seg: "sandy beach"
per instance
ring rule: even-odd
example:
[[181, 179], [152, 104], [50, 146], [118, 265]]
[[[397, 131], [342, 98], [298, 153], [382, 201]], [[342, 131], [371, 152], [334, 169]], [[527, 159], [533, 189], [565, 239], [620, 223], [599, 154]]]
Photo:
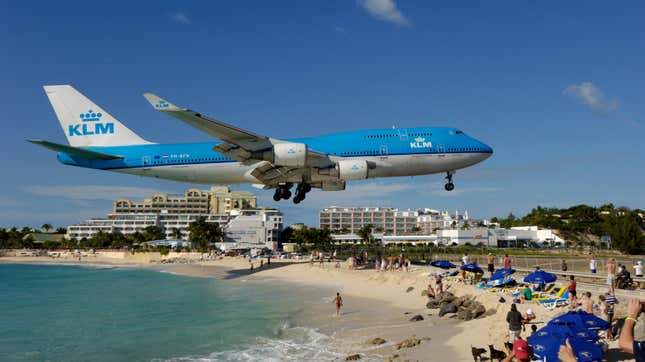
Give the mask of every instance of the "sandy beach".
[[[499, 303], [499, 294], [487, 292], [459, 282], [445, 282], [448, 290], [458, 296], [469, 295], [486, 307], [485, 317], [463, 322], [453, 318], [437, 317], [438, 309], [426, 309], [427, 297], [420, 295], [429, 282], [428, 273], [433, 271], [431, 267], [414, 267], [408, 272], [377, 272], [373, 270], [350, 270], [344, 263], [337, 269], [335, 263], [313, 264], [288, 260], [272, 260], [270, 266], [259, 267], [260, 261], [254, 259], [254, 270], [250, 271], [250, 265], [247, 259], [231, 257], [215, 260], [200, 260], [196, 256], [191, 262], [162, 264], [158, 256], [115, 257], [104, 254], [82, 257], [80, 261], [71, 258], [27, 257], [2, 257], [0, 263], [46, 263], [136, 267], [149, 268], [159, 271], [197, 277], [240, 278], [259, 280], [276, 280], [290, 283], [295, 288], [302, 285], [324, 288], [330, 291], [329, 306], [320, 306], [304, 311], [310, 321], [326, 335], [332, 336], [331, 345], [347, 355], [360, 354], [362, 360], [459, 361], [472, 361], [471, 346], [484, 347], [493, 344], [496, 349], [504, 350], [503, 342], [508, 340], [506, 314], [510, 307], [510, 297], [505, 295], [506, 303]], [[518, 310], [523, 313], [530, 307], [537, 315], [535, 322], [539, 328], [557, 315], [566, 312], [566, 308], [547, 309], [535, 303], [518, 304]], [[618, 350], [617, 340], [609, 343], [608, 361], [632, 361]], [[333, 291], [340, 292], [344, 300], [341, 317], [334, 316]], [[396, 344], [411, 338], [417, 338], [421, 342], [412, 347], [397, 349]], [[385, 343], [377, 345], [368, 343], [376, 337], [384, 339]], [[413, 322], [409, 318], [420, 314], [425, 320]], [[530, 334], [528, 328], [523, 337]]]

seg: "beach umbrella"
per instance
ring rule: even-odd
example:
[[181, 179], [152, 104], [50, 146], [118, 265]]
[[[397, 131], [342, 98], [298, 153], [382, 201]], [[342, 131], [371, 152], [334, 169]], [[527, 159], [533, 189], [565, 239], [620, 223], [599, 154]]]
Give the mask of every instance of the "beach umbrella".
[[513, 274], [515, 271], [514, 269], [499, 269], [493, 273], [489, 279], [491, 281], [505, 278], [506, 277], [509, 275]]
[[433, 261], [429, 264], [432, 266], [437, 267], [444, 269], [447, 269], [454, 268], [457, 266], [451, 263], [447, 260], [436, 260], [438, 261]]
[[470, 272], [483, 274], [485, 272], [475, 263], [470, 263], [461, 266], [460, 269], [463, 270]]
[[560, 346], [565, 344], [566, 339], [568, 339], [576, 356], [578, 361], [591, 362], [598, 361], [602, 361], [603, 355], [601, 347], [595, 343], [587, 341], [575, 335], [571, 335], [572, 331], [566, 324], [561, 325], [553, 324], [542, 328], [529, 337], [527, 341], [532, 348], [535, 355], [541, 359], [548, 361], [559, 361], [557, 356]]
[[554, 274], [548, 273], [540, 269], [528, 275], [524, 278], [524, 281], [529, 283], [536, 284], [543, 284], [555, 282], [557, 278]]
[[605, 330], [609, 327], [608, 322], [594, 315], [581, 310], [576, 311], [570, 311], [562, 315], [555, 318], [548, 323], [560, 323], [573, 324], [580, 328], [592, 331]]

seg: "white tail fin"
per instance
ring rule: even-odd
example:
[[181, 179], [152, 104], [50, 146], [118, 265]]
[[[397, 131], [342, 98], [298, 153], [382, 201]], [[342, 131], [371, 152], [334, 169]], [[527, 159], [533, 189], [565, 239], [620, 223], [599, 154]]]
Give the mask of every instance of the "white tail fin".
[[150, 143], [139, 136], [71, 86], [67, 85], [54, 85], [43, 87], [71, 146], [79, 147], [102, 146], [118, 146]]

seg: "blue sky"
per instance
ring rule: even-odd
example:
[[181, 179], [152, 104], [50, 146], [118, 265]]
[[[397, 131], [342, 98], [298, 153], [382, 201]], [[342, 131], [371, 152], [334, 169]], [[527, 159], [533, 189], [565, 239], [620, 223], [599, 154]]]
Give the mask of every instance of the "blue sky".
[[115, 196], [142, 198], [155, 191], [178, 193], [190, 185], [59, 165], [53, 153], [24, 142], [29, 137], [65, 142], [65, 138], [41, 87], [45, 84], [72, 84], [146, 139], [158, 142], [209, 141], [209, 136], [151, 109], [140, 94], [149, 90], [177, 103], [259, 133], [277, 137], [298, 137], [356, 129], [382, 127], [455, 126], [494, 147], [493, 158], [455, 175], [456, 191], [444, 193], [442, 175], [351, 182], [347, 192], [333, 193], [312, 192], [301, 205], [272, 202], [270, 191], [257, 191], [261, 205], [277, 206], [285, 212], [287, 224], [298, 222], [316, 225], [318, 208], [332, 204], [468, 210], [474, 218], [524, 213], [536, 206], [566, 206], [579, 203], [599, 204], [607, 202], [633, 207], [645, 207], [645, 165], [643, 151], [645, 96], [644, 2], [626, 1], [618, 4], [596, 1], [538, 3], [517, 1], [435, 3], [426, 1], [341, 0], [337, 1], [95, 2], [6, 2], [0, 16], [0, 96], [3, 101], [0, 110], [0, 148], [5, 170], [0, 178], [0, 225], [64, 225], [109, 212]]

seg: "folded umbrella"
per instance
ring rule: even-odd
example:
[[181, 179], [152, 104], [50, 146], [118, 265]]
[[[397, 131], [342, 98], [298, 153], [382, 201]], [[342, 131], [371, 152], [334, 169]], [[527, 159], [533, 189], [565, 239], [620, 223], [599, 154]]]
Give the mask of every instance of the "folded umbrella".
[[438, 261], [433, 261], [429, 264], [432, 266], [437, 267], [444, 269], [447, 269], [454, 268], [457, 266], [451, 263], [447, 260], [436, 260]]

